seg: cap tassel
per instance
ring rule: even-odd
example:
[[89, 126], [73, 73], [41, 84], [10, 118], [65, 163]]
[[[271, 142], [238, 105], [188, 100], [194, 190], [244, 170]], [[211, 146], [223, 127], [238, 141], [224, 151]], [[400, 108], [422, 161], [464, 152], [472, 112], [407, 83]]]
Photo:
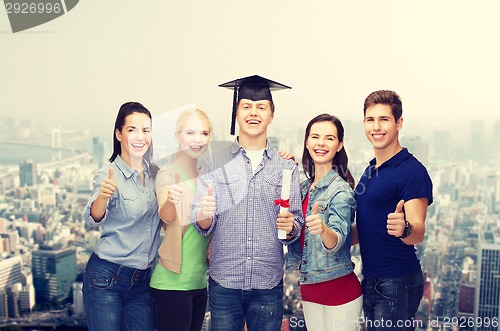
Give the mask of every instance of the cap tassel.
[[235, 127], [236, 113], [237, 107], [238, 91], [237, 93], [238, 89], [236, 86], [234, 87], [233, 100], [232, 117], [231, 122], [230, 133], [231, 135], [235, 135]]

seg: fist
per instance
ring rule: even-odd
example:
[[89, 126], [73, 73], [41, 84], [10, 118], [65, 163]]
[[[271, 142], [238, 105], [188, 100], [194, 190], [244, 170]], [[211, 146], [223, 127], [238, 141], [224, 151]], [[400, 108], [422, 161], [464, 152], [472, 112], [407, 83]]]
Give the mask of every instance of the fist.
[[182, 197], [183, 192], [183, 188], [180, 186], [176, 184], [175, 184], [168, 186], [168, 194], [167, 201], [170, 203], [175, 205], [179, 203]]
[[318, 213], [319, 204], [320, 203], [316, 202], [313, 207], [313, 209], [311, 215], [307, 216], [306, 219], [306, 225], [309, 230], [311, 234], [322, 234], [325, 230], [325, 225], [321, 219]]
[[109, 170], [108, 178], [104, 179], [104, 181], [100, 184], [99, 193], [99, 198], [108, 200], [113, 194], [116, 190], [117, 185], [115, 181], [114, 180], [114, 171], [112, 167], [110, 167]]
[[208, 190], [207, 195], [203, 196], [201, 200], [201, 206], [200, 210], [201, 214], [204, 218], [209, 218], [214, 216], [216, 208], [216, 201], [214, 196], [213, 195], [213, 189], [211, 184], [208, 184]]

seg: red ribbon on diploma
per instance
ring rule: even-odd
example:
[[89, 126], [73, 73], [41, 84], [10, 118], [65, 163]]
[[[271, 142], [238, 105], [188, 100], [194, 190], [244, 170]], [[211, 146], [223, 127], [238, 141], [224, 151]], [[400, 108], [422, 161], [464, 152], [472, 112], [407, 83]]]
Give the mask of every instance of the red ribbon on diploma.
[[289, 200], [290, 199], [278, 199], [274, 200], [274, 202], [275, 204], [285, 208], [289, 208], [290, 207]]

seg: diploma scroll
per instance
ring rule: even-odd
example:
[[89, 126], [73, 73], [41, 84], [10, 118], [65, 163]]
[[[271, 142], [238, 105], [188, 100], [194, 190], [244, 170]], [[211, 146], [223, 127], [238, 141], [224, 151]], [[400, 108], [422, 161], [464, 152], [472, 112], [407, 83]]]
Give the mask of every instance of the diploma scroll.
[[[280, 213], [287, 212], [288, 210], [289, 205], [290, 189], [291, 184], [292, 170], [287, 169], [283, 169], [283, 173], [281, 193], [281, 199], [278, 200], [274, 202], [280, 205]], [[278, 239], [286, 239], [287, 234], [285, 230], [278, 230]]]

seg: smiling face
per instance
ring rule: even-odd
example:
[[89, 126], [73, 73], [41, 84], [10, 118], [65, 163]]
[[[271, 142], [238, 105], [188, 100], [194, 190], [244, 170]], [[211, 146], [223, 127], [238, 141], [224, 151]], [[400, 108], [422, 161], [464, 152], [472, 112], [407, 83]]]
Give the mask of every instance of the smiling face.
[[197, 159], [206, 151], [210, 138], [210, 123], [206, 120], [199, 117], [196, 113], [191, 113], [193, 114], [186, 118], [178, 129], [175, 135], [177, 141], [179, 145], [180, 150], [193, 159]]
[[390, 151], [395, 150], [399, 147], [398, 136], [399, 130], [401, 129], [403, 120], [401, 116], [396, 122], [390, 105], [382, 104], [376, 104], [366, 109], [364, 120], [364, 125], [365, 133], [368, 139], [373, 146], [375, 150], [385, 150]]
[[147, 114], [135, 112], [127, 116], [121, 131], [117, 129], [115, 131], [115, 135], [121, 146], [121, 151], [120, 155], [125, 162], [130, 165], [137, 162], [141, 162], [151, 143], [151, 120]]
[[343, 147], [343, 142], [339, 141], [337, 128], [331, 121], [320, 121], [322, 122], [317, 122], [312, 125], [305, 145], [314, 163], [315, 169], [321, 166], [328, 170], [332, 170], [332, 161], [335, 156]]
[[270, 100], [264, 100], [254, 101], [247, 99], [241, 99], [238, 105], [236, 116], [236, 120], [239, 126], [239, 132], [240, 136], [252, 138], [258, 138], [262, 137], [266, 138], [268, 125], [272, 123], [274, 115], [272, 109]]

